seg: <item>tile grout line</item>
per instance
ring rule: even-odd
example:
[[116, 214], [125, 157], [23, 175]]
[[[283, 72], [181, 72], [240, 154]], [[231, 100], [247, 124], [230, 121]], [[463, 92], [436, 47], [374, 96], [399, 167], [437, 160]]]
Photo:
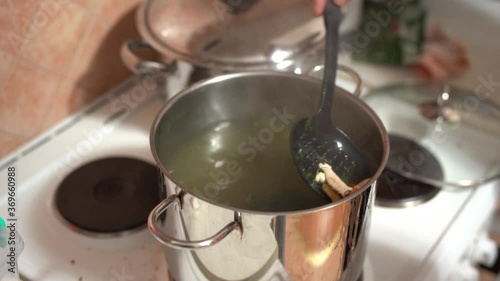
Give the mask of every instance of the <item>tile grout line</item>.
[[[22, 44], [20, 50], [14, 51], [12, 55], [22, 62], [29, 64], [47, 73], [55, 76], [58, 78], [66, 80], [71, 80], [70, 76], [68, 75], [61, 74], [36, 62], [32, 60], [27, 59], [21, 56], [21, 53], [26, 49], [26, 44]], [[97, 18], [97, 16], [89, 12], [84, 8], [76, 4], [71, 2], [66, 5], [72, 5], [78, 8], [94, 22]], [[82, 38], [82, 41], [87, 39], [90, 35], [90, 28], [89, 30], [90, 23], [88, 27], [87, 25], [87, 30]], [[70, 72], [74, 66], [74, 62], [69, 68]], [[29, 40], [36, 40], [39, 38], [36, 36]], [[74, 53], [78, 53], [78, 51]], [[6, 52], [9, 53], [11, 52]]]
[[24, 141], [28, 141], [30, 138], [26, 136], [11, 132], [0, 127], [0, 134], [3, 134], [8, 136], [12, 138], [19, 139]]
[[[11, 53], [12, 52], [5, 51], [6, 54], [11, 57], [11, 61], [6, 72], [4, 82], [0, 86], [0, 91], [4, 90], [8, 81], [11, 79], [15, 67], [19, 62], [27, 64], [37, 69], [53, 76], [59, 80], [57, 85], [54, 90], [55, 93], [60, 94], [58, 93], [61, 88], [64, 81], [67, 80], [71, 81], [70, 76], [63, 75], [43, 66], [36, 62], [25, 58], [21, 56], [22, 52], [27, 48], [27, 44], [22, 44], [20, 48]], [[69, 3], [69, 5], [74, 5], [80, 9], [90, 20], [90, 24], [87, 26], [81, 41], [78, 46], [75, 55], [67, 73], [71, 73], [76, 66], [79, 58], [82, 54], [86, 43], [90, 40], [91, 31], [91, 27], [95, 24], [98, 19], [97, 15], [89, 12], [87, 9], [73, 3]], [[33, 136], [28, 136], [16, 133], [0, 128], [0, 134], [3, 134], [11, 138], [23, 141], [24, 144], [41, 133], [39, 132], [34, 132]], [[43, 113], [39, 123], [36, 127], [40, 128], [46, 125], [50, 112], [50, 106], [48, 106]], [[12, 0], [8, 0], [9, 7], [13, 8]], [[24, 102], [27, 97], [24, 97], [19, 101]], [[14, 20], [13, 15], [9, 13], [9, 17]], [[14, 109], [15, 113], [19, 113], [18, 109]], [[33, 40], [38, 40], [37, 37], [30, 39]]]
[[[14, 67], [17, 63], [18, 59], [18, 51], [14, 51], [14, 53], [4, 50], [1, 51], [5, 53], [12, 58], [9, 66], [8, 67], [4, 80], [0, 86], [0, 92], [4, 93], [3, 92], [7, 84], [7, 83], [11, 77], [14, 69]], [[7, 15], [11, 21], [15, 21], [14, 16], [12, 13], [7, 13]], [[8, 0], [8, 4], [11, 10], [13, 10], [13, 7], [12, 0]]]
[[9, 53], [10, 52], [1, 51], [3, 52], [7, 54], [7, 55], [11, 57], [11, 61], [7, 68], [6, 74], [3, 81], [1, 82], [0, 87], [0, 93], [3, 93], [8, 81], [11, 77], [14, 69], [14, 67], [17, 63], [17, 58], [16, 56]]
[[83, 53], [85, 45], [88, 43], [91, 37], [91, 33], [92, 29], [96, 23], [96, 19], [92, 18], [90, 23], [88, 24], [87, 29], [84, 33], [75, 52], [75, 54], [69, 67], [68, 72], [68, 80], [72, 80], [71, 75], [75, 69], [79, 60]]
[[[36, 67], [40, 70], [48, 74], [53, 75], [59, 80], [53, 91], [56, 92], [59, 88], [62, 80], [64, 76], [57, 73], [56, 72], [44, 67], [38, 63], [31, 60], [25, 58], [21, 56], [22, 52], [27, 48], [27, 44], [23, 44], [18, 52], [15, 53], [18, 59], [25, 63], [30, 64]], [[50, 104], [48, 104], [45, 112], [41, 112], [40, 120], [37, 120], [35, 127], [28, 137], [27, 142], [41, 133], [37, 131], [44, 125], [44, 123], [50, 111]], [[33, 38], [29, 40], [35, 40], [34, 44], [35, 43], [39, 43], [39, 33]], [[25, 102], [28, 97], [29, 96], [25, 95], [20, 99], [22, 105]], [[54, 16], [60, 16], [61, 10]], [[34, 14], [38, 11], [37, 9], [31, 17], [33, 18]], [[66, 8], [68, 6], [64, 6], [60, 9]], [[47, 25], [51, 25], [50, 21]], [[71, 6], [71, 3], [66, 4]], [[53, 18], [50, 20], [52, 21], [55, 19]], [[16, 111], [20, 110], [18, 108]], [[40, 9], [40, 6], [37, 7]]]
[[[77, 7], [87, 15], [91, 21], [81, 41], [86, 41], [79, 44], [78, 49], [75, 53], [75, 57], [77, 58], [81, 55], [84, 44], [89, 40], [91, 33], [90, 34], [91, 29], [90, 28], [91, 24], [94, 24], [99, 21], [100, 23], [104, 24], [108, 27], [110, 27], [111, 23], [103, 19], [101, 19], [97, 13], [94, 13], [83, 7], [75, 3], [70, 3], [67, 5], [73, 5]], [[71, 81], [71, 77], [63, 74], [58, 73], [34, 61], [25, 58], [20, 55], [24, 50], [26, 48], [26, 44], [22, 44], [20, 49], [12, 53], [7, 51], [4, 51], [8, 54], [12, 56], [17, 60], [35, 67], [39, 70], [41, 70], [58, 78]], [[69, 69], [68, 74], [72, 71], [76, 65], [77, 59], [72, 64]], [[9, 14], [10, 18], [14, 15]]]
[[[90, 16], [90, 23], [87, 25], [81, 40], [80, 41], [74, 56], [67, 72], [69, 77], [64, 77], [64, 79], [60, 79], [57, 86], [55, 90], [56, 95], [55, 96], [56, 99], [60, 97], [63, 93], [58, 91], [63, 87], [64, 80], [69, 80], [74, 86], [78, 86], [77, 83], [70, 78], [70, 75], [75, 68], [79, 59], [83, 52], [85, 46], [90, 39], [91, 35], [92, 28], [95, 23], [96, 19]], [[42, 115], [42, 120], [38, 126], [43, 127], [47, 125], [47, 121], [50, 115], [50, 107], [48, 107]], [[80, 6], [79, 8], [83, 10]]]
[[57, 77], [55, 78], [69, 80], [69, 77], [66, 76], [56, 72], [37, 63], [33, 61], [16, 55], [16, 59], [21, 62], [29, 65], [36, 68], [36, 69], [44, 72], [51, 75]]
[[78, 7], [88, 16], [91, 21], [88, 25], [87, 30], [82, 37], [82, 39], [75, 53], [75, 57], [69, 69], [68, 73], [71, 73], [74, 69], [75, 68], [79, 58], [80, 58], [83, 52], [85, 44], [90, 40], [92, 28], [95, 25], [99, 23], [105, 24], [107, 28], [111, 27], [112, 25], [111, 23], [107, 21], [100, 17], [99, 13], [95, 12], [94, 12], [83, 6], [75, 3], [73, 4]]
[[[58, 78], [66, 78], [62, 75], [48, 68], [47, 68], [32, 60], [27, 59], [21, 56], [21, 54], [25, 49], [27, 45], [26, 43], [23, 43], [18, 50], [14, 50], [13, 53], [7, 52], [8, 53], [13, 56], [16, 60], [30, 65], [37, 68], [39, 70], [43, 71], [47, 73], [55, 76]], [[14, 15], [9, 13], [9, 15], [13, 21], [14, 20], [13, 16]], [[38, 38], [36, 35], [35, 37], [30, 39], [31, 40], [37, 40]], [[33, 15], [30, 16], [33, 17]], [[8, 0], [11, 1], [13, 0]]]
[[[15, 55], [20, 58], [21, 58], [21, 55], [27, 47], [27, 45], [28, 44], [24, 43], [20, 46], [19, 50], [15, 51]], [[34, 23], [33, 22], [34, 15], [39, 11], [40, 11], [41, 8], [38, 4], [37, 7], [33, 12], [34, 13], [30, 15], [27, 20], [30, 18], [31, 22], [30, 24]], [[27, 40], [29, 41], [34, 40], [38, 40], [38, 38], [39, 32], [37, 31], [34, 37], [30, 39]], [[14, 20], [16, 20], [15, 17]], [[35, 43], [37, 43], [36, 41]], [[26, 41], [26, 38], [25, 39]]]
[[[74, 3], [75, 5], [79, 7], [89, 16], [96, 19], [100, 18], [100, 13], [99, 15], [98, 11], [92, 11], [98, 8], [96, 7], [90, 8], [86, 7], [80, 3]], [[102, 5], [101, 0], [98, 0], [100, 1], [96, 1]], [[95, 3], [94, 4], [95, 6]]]
[[[2, 92], [4, 92], [9, 80], [12, 79], [15, 67], [19, 62], [21, 60], [20, 53], [24, 45], [23, 43], [20, 50], [14, 50], [13, 54], [9, 52], [5, 52], [12, 57], [12, 61], [9, 67], [9, 69], [5, 78], [3, 85], [1, 85], [0, 90]], [[14, 133], [10, 131], [0, 128], [0, 132], [10, 137], [23, 140], [23, 143], [25, 143], [30, 139], [28, 136], [20, 134]], [[19, 108], [15, 108], [13, 109], [12, 109], [14, 114], [18, 114]], [[15, 20], [13, 14], [9, 14], [11, 20]], [[21, 103], [23, 103], [26, 97], [22, 97], [20, 100]], [[12, 9], [13, 7], [12, 2], [9, 0], [9, 4]]]

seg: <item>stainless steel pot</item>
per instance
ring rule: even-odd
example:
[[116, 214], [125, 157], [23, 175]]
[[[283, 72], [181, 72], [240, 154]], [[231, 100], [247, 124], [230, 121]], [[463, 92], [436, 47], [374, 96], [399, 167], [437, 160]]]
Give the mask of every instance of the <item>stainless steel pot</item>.
[[[171, 153], [192, 134], [216, 122], [236, 119], [255, 118], [279, 118], [290, 127], [294, 121], [313, 114], [319, 104], [321, 80], [309, 77], [277, 72], [250, 72], [220, 76], [192, 85], [169, 101], [157, 117], [151, 132], [151, 148], [162, 178], [162, 196], [164, 200], [151, 212], [148, 222], [151, 233], [164, 245], [171, 279], [179, 281], [212, 280], [288, 280], [314, 281], [357, 280], [361, 275], [368, 239], [367, 235], [375, 193], [376, 180], [385, 166], [389, 152], [388, 137], [384, 127], [375, 113], [358, 98], [339, 88], [335, 98], [335, 109], [332, 117], [336, 126], [346, 133], [365, 155], [372, 175], [371, 179], [358, 192], [331, 204], [310, 209], [287, 212], [261, 212], [222, 206], [208, 189], [201, 195], [177, 181], [165, 167]], [[291, 120], [285, 120], [283, 109]]]

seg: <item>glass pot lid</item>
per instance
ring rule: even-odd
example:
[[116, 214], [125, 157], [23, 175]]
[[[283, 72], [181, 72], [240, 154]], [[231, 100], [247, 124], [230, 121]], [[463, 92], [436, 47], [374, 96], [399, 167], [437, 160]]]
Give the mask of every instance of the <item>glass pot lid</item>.
[[158, 51], [167, 56], [189, 62], [197, 66], [208, 67], [216, 67], [226, 70], [240, 69], [245, 67], [252, 68], [278, 64], [305, 52], [323, 41], [324, 37], [324, 28], [322, 18], [312, 16], [310, 0], [146, 0], [138, 11], [137, 25], [142, 37]]
[[[396, 140], [391, 142], [391, 151], [388, 163], [386, 168], [408, 178], [439, 187], [453, 189], [472, 187], [476, 187], [500, 176], [500, 106], [488, 99], [487, 95], [445, 85], [429, 84], [423, 82], [409, 81], [387, 86], [373, 90], [364, 97], [365, 102], [377, 113], [386, 127], [389, 134]], [[444, 173], [435, 173], [439, 165]]]

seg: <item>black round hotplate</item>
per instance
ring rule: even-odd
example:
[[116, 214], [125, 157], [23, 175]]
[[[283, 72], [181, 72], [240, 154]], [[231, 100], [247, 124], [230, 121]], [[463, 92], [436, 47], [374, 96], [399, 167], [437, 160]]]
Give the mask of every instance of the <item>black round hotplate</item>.
[[421, 204], [433, 198], [440, 190], [433, 186], [408, 179], [388, 170], [385, 170], [377, 181], [376, 202], [379, 205], [389, 207], [409, 207]]
[[89, 163], [76, 169], [65, 178], [57, 189], [55, 200], [56, 208], [63, 218], [75, 226], [86, 231], [100, 233], [113, 233], [126, 231], [144, 225], [150, 212], [159, 202], [159, 186], [157, 172], [155, 166], [139, 160], [128, 158], [108, 158]]
[[391, 207], [408, 207], [418, 205], [431, 199], [439, 193], [440, 189], [430, 185], [406, 178], [397, 173], [397, 169], [402, 169], [402, 172], [412, 171], [418, 173], [424, 174], [434, 179], [443, 179], [444, 173], [439, 162], [432, 153], [413, 141], [403, 137], [394, 135], [389, 135], [391, 149], [388, 166], [383, 172], [377, 182], [376, 203], [379, 205]]

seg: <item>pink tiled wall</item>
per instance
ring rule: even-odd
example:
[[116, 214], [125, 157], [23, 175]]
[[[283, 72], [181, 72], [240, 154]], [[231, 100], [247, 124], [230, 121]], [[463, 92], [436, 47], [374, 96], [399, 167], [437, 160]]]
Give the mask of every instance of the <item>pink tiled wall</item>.
[[0, 158], [55, 124], [110, 88], [131, 75], [121, 62], [119, 55], [120, 44], [128, 38], [138, 37], [135, 27], [135, 10], [140, 0], [0, 0]]

